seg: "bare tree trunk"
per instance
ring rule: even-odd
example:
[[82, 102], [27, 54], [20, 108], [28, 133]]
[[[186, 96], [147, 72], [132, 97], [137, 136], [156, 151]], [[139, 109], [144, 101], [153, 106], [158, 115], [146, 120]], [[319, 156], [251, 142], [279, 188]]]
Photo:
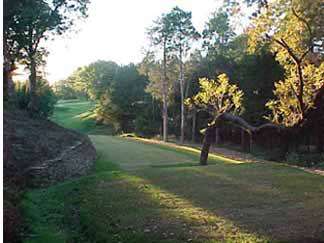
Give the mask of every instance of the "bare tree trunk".
[[246, 147], [245, 142], [245, 133], [244, 129], [241, 129], [241, 148], [244, 152]]
[[4, 94], [3, 94], [5, 102], [6, 101], [10, 101], [12, 98], [14, 94], [14, 84], [12, 78], [12, 74], [14, 70], [14, 69], [11, 64], [9, 64], [5, 62], [3, 66], [3, 76]]
[[321, 153], [322, 151], [323, 153], [324, 139], [324, 130], [321, 126], [317, 124], [315, 130], [317, 134], [316, 139], [316, 148], [317, 152]]
[[179, 55], [180, 61], [180, 84], [181, 102], [181, 130], [180, 143], [183, 144], [184, 142], [184, 128], [185, 124], [184, 109], [184, 74], [182, 58], [182, 48], [180, 45], [180, 51]]
[[168, 118], [167, 99], [167, 93], [168, 93], [167, 88], [167, 84], [166, 65], [166, 43], [164, 43], [163, 54], [163, 78], [162, 82], [163, 102], [162, 114], [163, 118], [163, 141], [166, 142], [167, 142], [168, 132]]
[[215, 129], [211, 127], [208, 127], [206, 130], [205, 134], [201, 151], [200, 160], [200, 165], [207, 165], [207, 161], [210, 147], [212, 139], [213, 134], [215, 131]]
[[196, 124], [197, 112], [195, 108], [193, 109], [192, 120], [192, 137], [191, 139], [193, 144], [195, 142], [196, 128]]
[[249, 135], [249, 141], [248, 152], [250, 153], [252, 151], [253, 141], [253, 134], [252, 133], [248, 133]]
[[295, 61], [297, 68], [298, 77], [299, 81], [299, 88], [298, 99], [302, 115], [302, 119], [304, 118], [305, 112], [305, 107], [303, 99], [304, 87], [304, 83], [302, 71], [301, 62], [297, 61]]
[[3, 85], [4, 91], [3, 96], [5, 101], [10, 101], [14, 94], [14, 85], [12, 77], [13, 71], [15, 70], [15, 66], [13, 60], [11, 60], [10, 55], [6, 41], [6, 37], [4, 35], [3, 42], [4, 40], [3, 47], [4, 60], [3, 67]]
[[215, 130], [215, 145], [219, 145], [220, 143], [220, 131], [219, 127], [216, 127]]
[[163, 112], [163, 141], [166, 142], [167, 142], [168, 132], [168, 118], [167, 103], [165, 95], [163, 95], [163, 110], [162, 108]]

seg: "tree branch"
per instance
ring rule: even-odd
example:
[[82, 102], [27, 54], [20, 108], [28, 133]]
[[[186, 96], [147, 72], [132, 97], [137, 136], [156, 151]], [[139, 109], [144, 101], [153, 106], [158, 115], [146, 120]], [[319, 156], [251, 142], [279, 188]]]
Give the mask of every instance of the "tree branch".
[[226, 112], [221, 114], [215, 119], [214, 125], [210, 126], [213, 127], [217, 127], [220, 123], [225, 122], [229, 122], [234, 124], [238, 126], [244, 130], [251, 134], [252, 133], [260, 132], [261, 130], [270, 129], [275, 129], [279, 130], [284, 128], [283, 127], [272, 123], [267, 123], [260, 126], [255, 126], [251, 125], [246, 121], [242, 118], [238, 116], [234, 115]]

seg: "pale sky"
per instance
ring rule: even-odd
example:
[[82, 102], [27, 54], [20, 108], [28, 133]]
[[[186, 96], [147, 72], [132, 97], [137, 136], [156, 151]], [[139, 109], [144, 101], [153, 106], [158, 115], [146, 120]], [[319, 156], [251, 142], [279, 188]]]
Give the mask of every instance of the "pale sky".
[[211, 13], [217, 9], [221, 4], [222, 0], [141, 0], [137, 1], [131, 0], [92, 0], [89, 9], [89, 17], [75, 27], [79, 30], [77, 33], [71, 33], [62, 37], [56, 37], [55, 40], [47, 43], [50, 53], [47, 59], [47, 68], [46, 66], [47, 79], [52, 83], [56, 81], [67, 77], [78, 67], [86, 65], [99, 59], [104, 60], [111, 60], [121, 64], [127, 64], [131, 62], [138, 63], [142, 58], [142, 48], [148, 45], [146, 34], [146, 30], [158, 16], [171, 10], [175, 5], [187, 11], [192, 11], [192, 21], [197, 30], [201, 32]]

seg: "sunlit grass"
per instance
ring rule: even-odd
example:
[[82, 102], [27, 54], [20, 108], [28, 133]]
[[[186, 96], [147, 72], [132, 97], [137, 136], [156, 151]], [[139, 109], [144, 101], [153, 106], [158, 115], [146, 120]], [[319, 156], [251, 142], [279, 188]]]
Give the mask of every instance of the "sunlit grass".
[[95, 114], [92, 112], [95, 106], [95, 102], [87, 101], [69, 100], [67, 101], [61, 101], [56, 105], [53, 116], [50, 119], [55, 122], [64, 127], [75, 130], [82, 133], [91, 134], [110, 134], [113, 132], [109, 126], [105, 126], [96, 124], [95, 118]]
[[[190, 152], [195, 154], [199, 154], [200, 156], [201, 151], [200, 149], [187, 146], [184, 146], [173, 143], [164, 142], [162, 141], [149, 139], [137, 137], [133, 137], [128, 139], [133, 139], [137, 141], [144, 142], [150, 144], [155, 144], [162, 145], [176, 149], [182, 151]], [[211, 153], [209, 154], [209, 158], [213, 160], [221, 160], [225, 162], [237, 164], [249, 162], [252, 162], [249, 160], [237, 160], [229, 158]]]

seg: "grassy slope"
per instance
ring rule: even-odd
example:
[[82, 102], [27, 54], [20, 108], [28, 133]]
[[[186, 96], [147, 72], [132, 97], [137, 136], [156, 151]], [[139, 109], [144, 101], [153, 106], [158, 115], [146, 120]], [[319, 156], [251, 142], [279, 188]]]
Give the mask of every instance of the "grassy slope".
[[[210, 166], [204, 167], [196, 166], [199, 154], [194, 151], [165, 145], [155, 145], [129, 139], [97, 135], [91, 137], [99, 153], [96, 169], [92, 175], [51, 187], [45, 190], [35, 190], [28, 193], [23, 206], [32, 231], [31, 235], [26, 242], [172, 242], [205, 241], [251, 242], [281, 240], [292, 241], [299, 240], [324, 239], [324, 200], [324, 181], [323, 177], [306, 173], [300, 170], [278, 164], [266, 163], [237, 163], [231, 160], [224, 160], [215, 156]], [[69, 109], [57, 110], [56, 118], [68, 119], [74, 104], [65, 104]]]
[[72, 101], [59, 102], [56, 106], [54, 113], [51, 119], [53, 121], [64, 127], [76, 130], [83, 133], [92, 134], [110, 134], [111, 130], [106, 126], [98, 126], [95, 121], [92, 117], [90, 111], [95, 107], [94, 103], [87, 101], [80, 101], [70, 100]]

